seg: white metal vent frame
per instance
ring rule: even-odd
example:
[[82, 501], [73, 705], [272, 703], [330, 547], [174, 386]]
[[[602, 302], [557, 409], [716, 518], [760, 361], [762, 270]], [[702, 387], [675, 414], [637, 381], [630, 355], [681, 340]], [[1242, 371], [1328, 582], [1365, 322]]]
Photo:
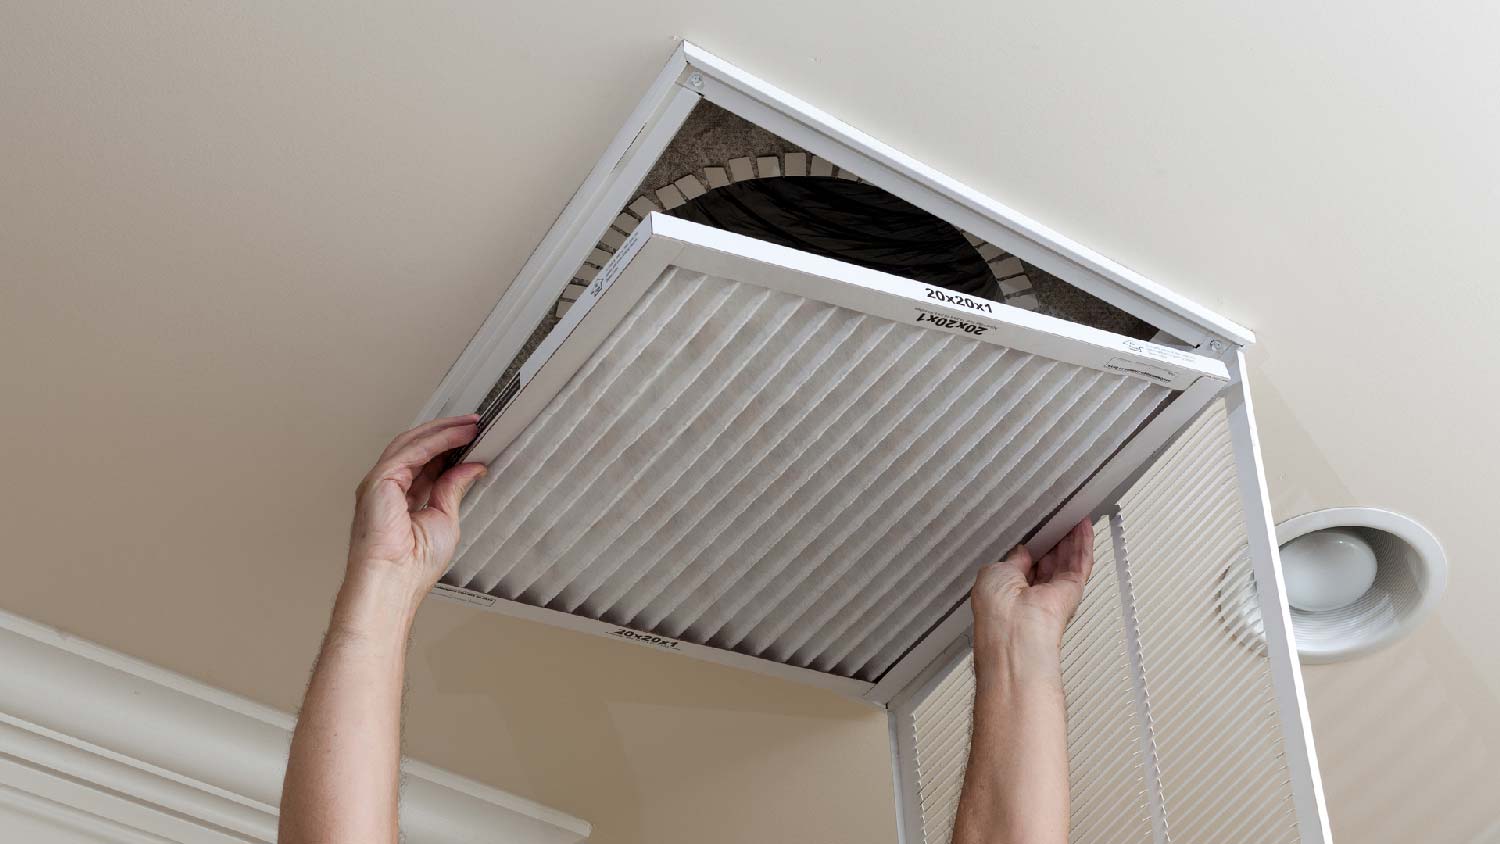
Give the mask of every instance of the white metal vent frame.
[[[510, 362], [662, 152], [700, 99], [705, 99], [779, 135], [886, 190], [1002, 248], [1229, 364], [1230, 418], [1255, 571], [1296, 800], [1299, 832], [1305, 844], [1326, 844], [1331, 840], [1299, 665], [1292, 642], [1290, 622], [1244, 368], [1243, 347], [1255, 342], [1253, 332], [1070, 240], [985, 195], [889, 147], [820, 110], [692, 44], [683, 41], [418, 415], [417, 421], [473, 409]], [[1081, 503], [1088, 498], [1108, 505], [1218, 392], [1202, 380], [1139, 432], [1064, 509], [1054, 515], [1028, 543], [1034, 550], [1048, 547], [1076, 519], [1105, 512]], [[884, 708], [967, 636], [969, 610], [963, 605], [862, 696]], [[453, 589], [449, 597], [480, 603], [495, 600]], [[764, 661], [732, 653], [722, 662]], [[865, 684], [850, 680], [846, 694]]]

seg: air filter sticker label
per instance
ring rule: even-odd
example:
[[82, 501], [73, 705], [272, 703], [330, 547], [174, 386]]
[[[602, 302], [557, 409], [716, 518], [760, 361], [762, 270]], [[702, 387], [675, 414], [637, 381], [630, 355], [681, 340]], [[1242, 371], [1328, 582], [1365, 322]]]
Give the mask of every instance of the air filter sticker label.
[[587, 292], [592, 297], [596, 299], [608, 289], [630, 263], [646, 239], [647, 226], [641, 225], [633, 232], [601, 269]]
[[1174, 348], [1133, 340], [1125, 340], [1122, 344], [1127, 351], [1145, 357], [1149, 357], [1159, 361], [1189, 365], [1198, 360], [1197, 356], [1191, 353]]
[[1174, 370], [1146, 362], [1117, 357], [1111, 359], [1105, 363], [1105, 368], [1120, 373], [1144, 378], [1163, 384], [1170, 384], [1175, 381], [1177, 374]]
[[924, 287], [928, 299], [959, 306], [986, 313], [994, 313], [992, 302], [976, 299], [965, 295], [942, 289], [930, 287]]
[[432, 593], [436, 596], [460, 603], [475, 606], [490, 607], [494, 605], [497, 599], [493, 595], [439, 583], [434, 588]]
[[932, 312], [917, 307], [915, 323], [920, 324], [930, 324], [935, 327], [973, 336], [980, 336], [987, 332], [991, 326], [975, 321], [953, 316], [949, 314]]
[[679, 642], [674, 640], [650, 634], [643, 633], [625, 628], [617, 628], [610, 635], [667, 650], [679, 651]]

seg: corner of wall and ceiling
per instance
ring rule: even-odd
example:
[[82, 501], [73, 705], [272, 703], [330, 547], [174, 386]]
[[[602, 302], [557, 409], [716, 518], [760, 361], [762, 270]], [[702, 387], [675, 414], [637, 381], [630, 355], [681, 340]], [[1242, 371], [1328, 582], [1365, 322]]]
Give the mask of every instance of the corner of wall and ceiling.
[[[0, 663], [7, 667], [0, 679], [0, 827], [55, 830], [57, 841], [160, 842], [275, 842], [282, 775], [294, 717], [8, 613], [0, 612]], [[404, 839], [419, 844], [443, 844], [487, 840], [541, 844], [576, 844], [590, 835], [590, 824], [561, 812], [422, 763], [403, 761], [402, 819]]]

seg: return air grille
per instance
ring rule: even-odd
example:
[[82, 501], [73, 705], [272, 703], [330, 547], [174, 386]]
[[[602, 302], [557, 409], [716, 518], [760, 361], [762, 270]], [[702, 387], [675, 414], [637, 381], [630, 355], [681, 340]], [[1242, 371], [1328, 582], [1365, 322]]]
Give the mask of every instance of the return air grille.
[[1266, 844], [1300, 840], [1269, 659], [1257, 631], [1259, 608], [1254, 593], [1236, 588], [1251, 579], [1245, 521], [1237, 488], [1238, 478], [1224, 402], [1216, 400], [1119, 502], [1134, 582], [1144, 671], [1150, 696], [1166, 815], [1174, 840]]
[[957, 664], [953, 665], [914, 710], [908, 723], [901, 726], [913, 731], [918, 791], [922, 826], [922, 840], [931, 844], [950, 841], [970, 747], [975, 682], [972, 653], [966, 651]]
[[[1069, 840], [1075, 844], [1136, 844], [1198, 841], [1251, 844], [1299, 841], [1291, 786], [1266, 650], [1256, 633], [1254, 594], [1237, 588], [1248, 576], [1246, 537], [1224, 404], [1216, 400], [1119, 500], [1125, 564], [1118, 562], [1107, 519], [1096, 525], [1096, 566], [1077, 616], [1066, 632], [1062, 659], [1068, 719], [1072, 822]], [[966, 652], [933, 683], [896, 708], [897, 728], [911, 730], [913, 793], [906, 795], [925, 844], [949, 844], [969, 741], [973, 690], [972, 657]], [[1139, 639], [1139, 673], [1130, 664], [1126, 628], [1133, 621]], [[1134, 613], [1128, 618], [1122, 596], [1129, 594]]]
[[[968, 736], [967, 588], [975, 568], [1023, 537], [1037, 551], [1078, 518], [1111, 512], [1094, 583], [1065, 643], [1075, 842], [1289, 841], [1292, 803], [1304, 842], [1326, 844], [1329, 838], [1274, 549], [1241, 349], [1252, 334], [694, 46], [683, 43], [426, 404], [419, 420], [480, 409], [483, 433], [464, 456], [493, 468], [463, 506], [463, 552], [434, 593], [466, 605], [805, 683], [889, 707], [904, 842], [947, 840]], [[838, 175], [890, 192], [960, 229], [996, 272], [1010, 265], [1148, 324], [1166, 346], [1101, 331], [1087, 307], [1058, 320], [662, 215], [694, 197], [769, 175], [810, 178]], [[711, 104], [775, 143], [758, 160], [680, 157]], [[1237, 475], [1223, 473], [1223, 410], [1207, 418], [1121, 500], [1122, 489], [1227, 386]], [[1240, 481], [1243, 513], [1226, 498], [1225, 477]], [[1257, 575], [1252, 596], [1244, 591], [1247, 545]], [[1260, 606], [1269, 647], [1255, 635]]]
[[[638, 297], [492, 463], [490, 473], [464, 504], [464, 547], [444, 582], [513, 601], [846, 677], [875, 680], [963, 598], [976, 568], [1015, 544], [1072, 494], [1175, 391], [1135, 373], [1140, 363], [1111, 359], [1118, 370], [1092, 368], [1003, 346], [971, 333], [910, 324], [765, 285], [668, 266], [642, 284]], [[581, 337], [586, 313], [558, 326], [563, 337], [543, 355]], [[672, 220], [689, 233], [704, 227]], [[605, 269], [612, 282], [624, 269]]]

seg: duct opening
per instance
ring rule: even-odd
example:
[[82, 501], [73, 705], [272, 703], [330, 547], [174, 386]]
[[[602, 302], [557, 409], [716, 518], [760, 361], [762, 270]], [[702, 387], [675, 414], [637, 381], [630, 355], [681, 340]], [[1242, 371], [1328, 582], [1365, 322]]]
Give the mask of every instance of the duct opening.
[[796, 249], [993, 301], [1003, 301], [997, 281], [983, 258], [956, 227], [891, 194], [869, 184], [830, 177], [780, 178], [738, 182], [706, 193], [668, 212], [681, 218]]
[[781, 137], [705, 100], [693, 111], [588, 256], [476, 412], [486, 414], [496, 408], [507, 385], [646, 214], [659, 211], [745, 235], [888, 272], [1137, 339], [1151, 340], [1159, 329], [944, 220], [909, 203]]

